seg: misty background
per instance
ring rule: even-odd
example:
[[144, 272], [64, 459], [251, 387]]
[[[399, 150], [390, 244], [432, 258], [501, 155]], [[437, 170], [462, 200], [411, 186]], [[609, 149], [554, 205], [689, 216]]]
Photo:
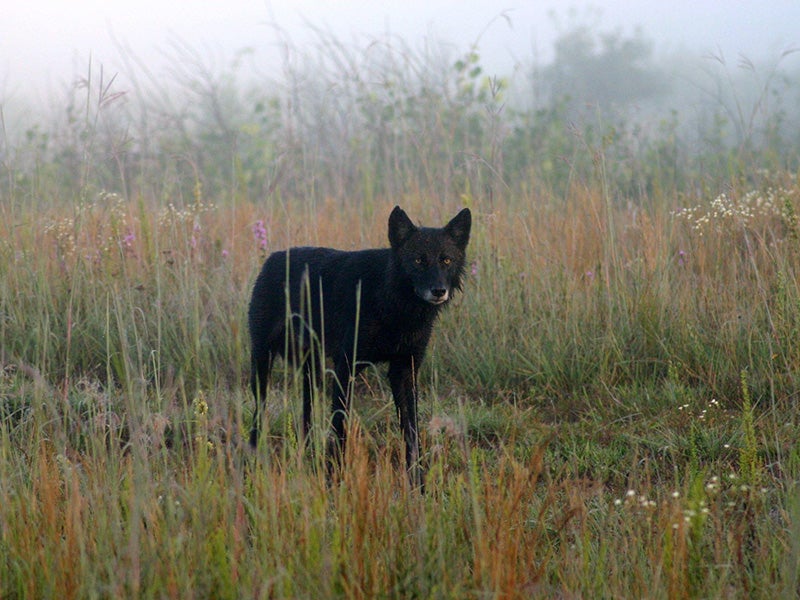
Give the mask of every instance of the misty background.
[[555, 2], [512, 3], [506, 8], [494, 2], [410, 2], [388, 6], [365, 2], [131, 2], [75, 3], [40, 0], [13, 8], [0, 25], [0, 106], [2, 121], [0, 195], [20, 201], [85, 198], [104, 191], [171, 202], [197, 202], [199, 193], [215, 199], [290, 197], [366, 200], [424, 190], [433, 197], [494, 196], [511, 190], [565, 192], [571, 184], [593, 176], [601, 167], [615, 195], [624, 200], [657, 196], [665, 190], [702, 189], [704, 182], [738, 176], [745, 163], [751, 173], [797, 169], [800, 140], [800, 4], [793, 2], [611, 2], [567, 8]]

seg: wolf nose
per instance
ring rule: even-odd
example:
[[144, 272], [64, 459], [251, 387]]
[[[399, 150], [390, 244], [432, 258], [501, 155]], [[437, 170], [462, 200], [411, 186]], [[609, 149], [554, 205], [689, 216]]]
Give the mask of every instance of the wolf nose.
[[447, 294], [447, 290], [444, 288], [433, 288], [435, 289], [431, 289], [431, 293], [435, 298], [439, 299], [443, 297]]

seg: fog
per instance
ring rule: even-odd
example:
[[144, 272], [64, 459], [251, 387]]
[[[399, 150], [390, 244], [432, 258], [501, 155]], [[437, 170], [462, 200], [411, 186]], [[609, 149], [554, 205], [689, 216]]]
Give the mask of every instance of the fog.
[[[412, 184], [448, 197], [468, 189], [493, 190], [527, 184], [533, 171], [543, 186], [562, 194], [578, 174], [591, 175], [597, 150], [606, 153], [609, 179], [622, 197], [643, 197], [667, 189], [691, 189], [711, 178], [726, 177], [732, 164], [747, 164], [763, 171], [797, 169], [800, 159], [800, 4], [795, 0], [716, 2], [613, 1], [567, 8], [556, 2], [469, 2], [434, 0], [399, 3], [229, 0], [222, 2], [88, 1], [35, 0], [8, 10], [0, 24], [0, 158], [9, 193], [35, 200], [49, 195], [82, 197], [101, 190], [121, 191], [124, 196], [191, 197], [198, 178], [212, 195], [262, 197], [277, 193], [299, 196], [350, 198], [400, 194]], [[154, 182], [175, 187], [157, 191]]]
[[587, 21], [600, 29], [629, 31], [639, 26], [660, 55], [682, 51], [699, 57], [710, 53], [723, 55], [734, 61], [741, 54], [755, 61], [772, 60], [784, 50], [800, 45], [800, 3], [794, 0], [716, 2], [679, 0], [667, 3], [659, 0], [631, 1], [615, 0], [568, 8], [564, 3], [478, 0], [467, 3], [449, 0], [434, 0], [381, 3], [358, 0], [324, 2], [309, 0], [228, 0], [222, 3], [209, 0], [163, 2], [152, 0], [85, 0], [71, 3], [60, 0], [35, 0], [6, 7], [0, 26], [0, 98], [39, 98], [85, 72], [89, 61], [123, 77], [125, 68], [119, 52], [122, 46], [158, 75], [169, 63], [167, 48], [177, 38], [222, 60], [245, 48], [251, 49], [253, 65], [264, 74], [279, 68], [282, 57], [281, 41], [287, 38], [300, 47], [314, 38], [313, 28], [323, 29], [340, 39], [368, 42], [371, 37], [392, 34], [415, 46], [433, 39], [464, 49], [477, 42], [486, 68], [507, 76], [520, 63], [535, 61], [545, 63], [552, 58], [553, 43], [571, 19]]

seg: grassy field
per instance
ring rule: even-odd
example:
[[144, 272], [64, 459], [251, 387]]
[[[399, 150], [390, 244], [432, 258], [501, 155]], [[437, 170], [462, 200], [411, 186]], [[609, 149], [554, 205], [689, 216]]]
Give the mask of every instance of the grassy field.
[[[564, 197], [510, 191], [501, 198], [434, 202], [424, 194], [349, 204], [334, 201], [219, 202], [197, 189], [194, 198], [180, 205], [99, 193], [76, 203], [0, 202], [0, 597], [218, 597], [667, 598], [796, 597], [800, 562], [800, 422], [797, 411], [800, 343], [800, 183], [794, 174], [751, 172], [712, 188], [634, 204], [614, 199], [600, 180], [571, 186]], [[402, 467], [402, 442], [382, 369], [372, 369], [359, 381], [346, 467], [337, 482], [327, 485], [319, 457], [297, 447], [298, 391], [294, 374], [278, 367], [269, 403], [270, 433], [255, 454], [245, 444], [253, 406], [245, 385], [249, 356], [245, 310], [253, 279], [266, 253], [293, 244], [329, 245], [346, 249], [386, 245], [386, 219], [395, 202], [424, 224], [440, 224], [466, 204], [475, 216], [465, 289], [439, 322], [421, 378], [424, 457], [430, 472], [425, 496], [409, 489]], [[324, 438], [327, 417], [318, 409], [315, 435]]]
[[[694, 119], [659, 106], [645, 113], [623, 103], [619, 114], [578, 98], [515, 104], [505, 96], [511, 80], [485, 75], [477, 48], [449, 58], [390, 39], [360, 50], [323, 35], [312, 49], [287, 48], [283, 79], [244, 84], [235, 64], [219, 69], [182, 44], [169, 87], [145, 69], [126, 84], [90, 63], [48, 121], [20, 128], [0, 104], [0, 598], [795, 598], [800, 586], [800, 222], [800, 184], [791, 75], [744, 67], [759, 85], [753, 100], [730, 74], [707, 88], [722, 90]], [[319, 400], [314, 422], [315, 450], [299, 446], [300, 396], [296, 374], [278, 365], [270, 392], [268, 432], [255, 452], [246, 443], [254, 405], [247, 387], [249, 356], [246, 309], [254, 277], [267, 254], [294, 244], [354, 249], [387, 245], [387, 218], [396, 203], [422, 224], [440, 225], [468, 205], [474, 218], [465, 289], [442, 315], [420, 374], [422, 441], [428, 475], [425, 495], [409, 488], [396, 416], [382, 367], [367, 370], [357, 383], [346, 466], [333, 482], [325, 481], [322, 450], [328, 427], [327, 402]], [[526, 89], [540, 89], [534, 73]]]

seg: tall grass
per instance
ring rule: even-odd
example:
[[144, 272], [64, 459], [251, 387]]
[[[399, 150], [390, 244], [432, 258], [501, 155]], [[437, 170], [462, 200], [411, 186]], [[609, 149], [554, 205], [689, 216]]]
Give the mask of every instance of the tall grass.
[[[265, 146], [244, 160], [236, 125], [224, 128], [231, 136], [205, 138], [218, 163], [187, 127], [171, 148], [137, 158], [108, 115], [123, 102], [104, 81], [86, 80], [80, 118], [69, 120], [65, 159], [48, 147], [29, 166], [23, 146], [6, 163], [0, 222], [0, 597], [252, 597], [791, 597], [798, 591], [798, 473], [797, 374], [800, 370], [800, 238], [797, 222], [800, 180], [788, 169], [715, 171], [675, 184], [676, 171], [652, 166], [654, 179], [635, 194], [616, 177], [620, 147], [590, 131], [570, 131], [556, 119], [541, 147], [567, 150], [508, 168], [506, 143], [523, 153], [527, 132], [503, 138], [502, 84], [483, 86], [476, 53], [470, 52], [448, 72], [458, 82], [421, 78], [391, 105], [399, 112], [376, 121], [380, 97], [355, 122], [385, 128], [386, 146], [347, 145], [347, 157], [303, 154], [288, 138], [290, 174], [281, 184], [253, 167]], [[423, 224], [441, 224], [467, 204], [475, 217], [465, 289], [440, 319], [420, 379], [427, 494], [409, 488], [390, 394], [380, 372], [370, 368], [357, 382], [345, 468], [327, 481], [320, 451], [298, 444], [299, 396], [297, 376], [277, 367], [267, 406], [268, 428], [257, 452], [245, 444], [254, 406], [245, 385], [249, 355], [245, 312], [252, 281], [267, 253], [299, 243], [354, 248], [386, 245], [386, 218], [396, 202]], [[391, 75], [411, 79], [420, 58], [408, 50]], [[348, 65], [348, 49], [324, 38], [330, 59]], [[315, 436], [328, 435], [323, 400], [315, 417]], [[116, 154], [98, 156], [105, 134], [118, 141]], [[219, 92], [213, 72], [205, 72], [206, 93]], [[363, 80], [346, 80], [357, 104]], [[373, 72], [379, 62], [353, 65], [353, 72]], [[293, 113], [291, 124], [315, 129]], [[67, 174], [77, 164], [77, 183]]]
[[[748, 217], [743, 209], [749, 188], [728, 191], [738, 216], [701, 215], [714, 207], [706, 197], [695, 198], [689, 212], [607, 205], [601, 188], [576, 188], [566, 203], [541, 198], [533, 205], [512, 196], [489, 207], [471, 199], [476, 221], [465, 293], [443, 316], [422, 375], [430, 493], [422, 498], [406, 487], [399, 439], [384, 383], [370, 373], [358, 386], [354, 440], [341, 480], [330, 487], [297, 446], [298, 394], [292, 379], [277, 382], [268, 411], [272, 425], [262, 454], [252, 455], [243, 443], [253, 406], [244, 386], [248, 357], [244, 310], [252, 279], [266, 250], [304, 241], [347, 248], [384, 244], [386, 200], [370, 208], [323, 206], [312, 222], [302, 203], [265, 208], [243, 202], [228, 206], [194, 203], [181, 210], [103, 197], [74, 206], [34, 211], [4, 208], [2, 277], [3, 353], [2, 503], [3, 595], [16, 595], [303, 596], [601, 595], [726, 596], [732, 593], [771, 595], [787, 589], [797, 565], [785, 551], [798, 461], [794, 450], [797, 304], [797, 249], [785, 207], [796, 203], [797, 182], [787, 177], [771, 208]], [[413, 217], [435, 224], [457, 206], [426, 206], [421, 198], [408, 202]]]

